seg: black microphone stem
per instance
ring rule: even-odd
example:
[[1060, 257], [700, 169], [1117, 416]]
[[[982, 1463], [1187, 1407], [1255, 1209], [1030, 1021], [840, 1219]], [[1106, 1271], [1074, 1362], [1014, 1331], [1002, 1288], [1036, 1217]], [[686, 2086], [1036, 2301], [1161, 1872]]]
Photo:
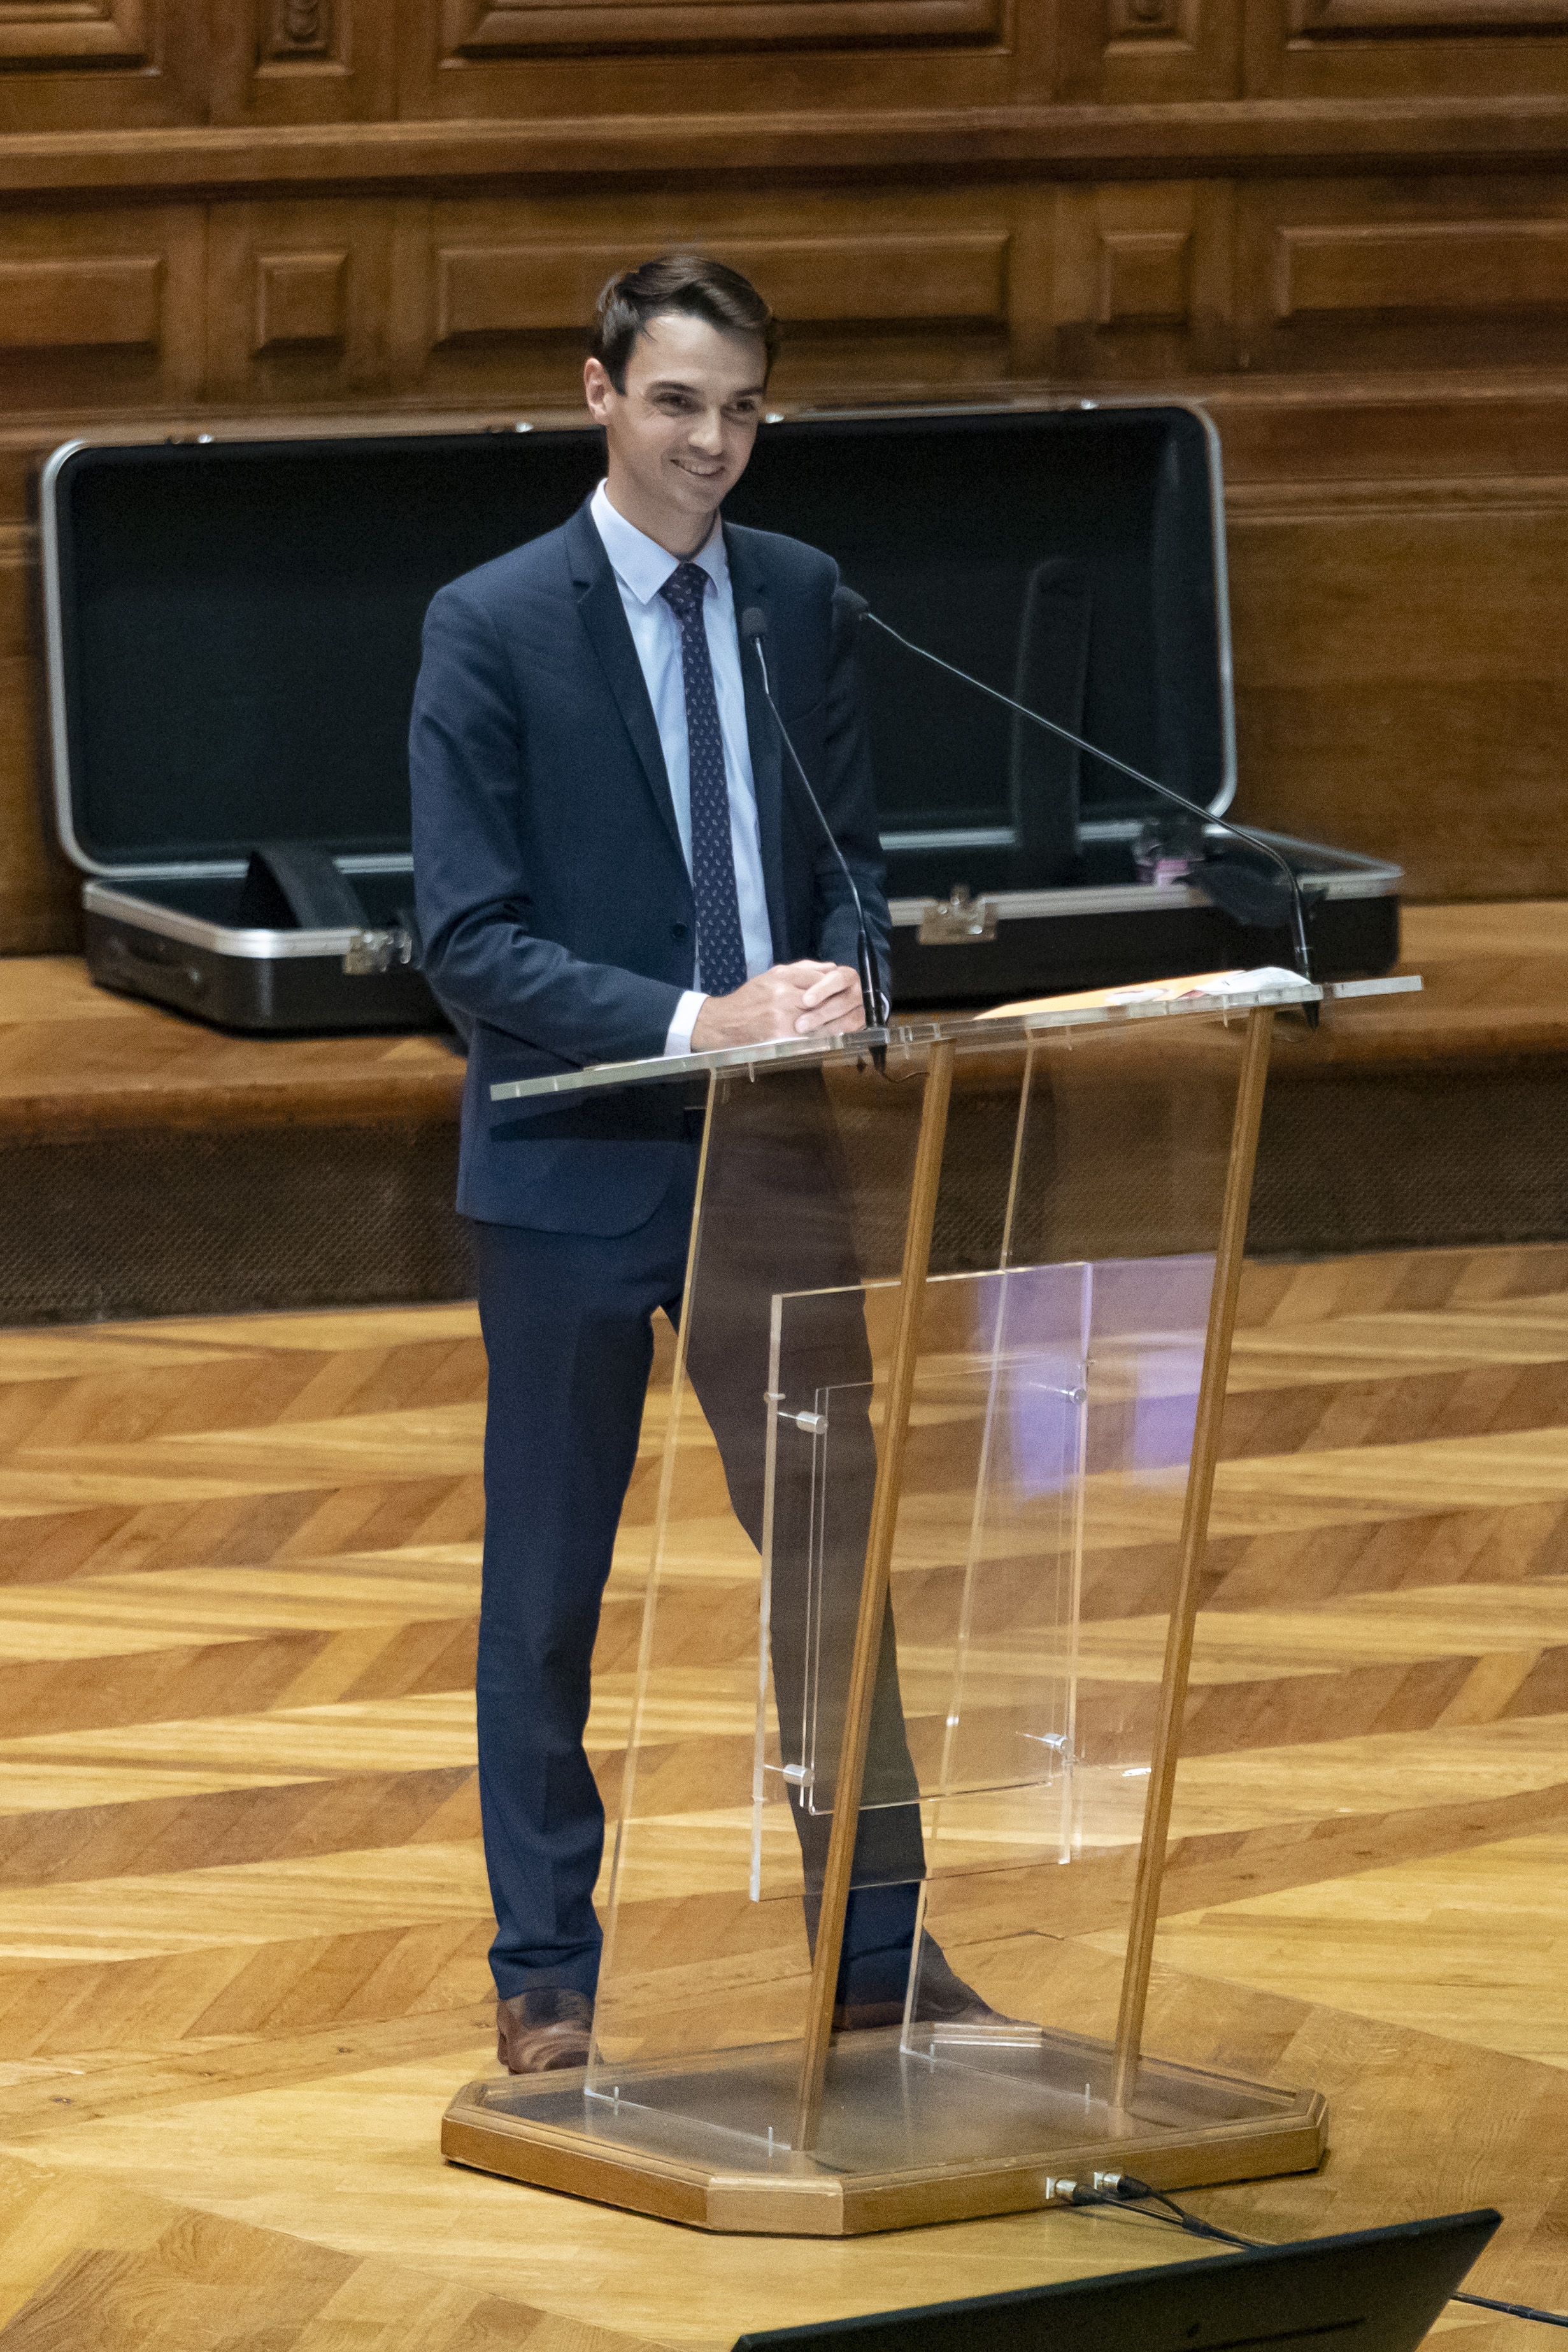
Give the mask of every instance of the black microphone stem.
[[[762, 638], [761, 625], [745, 629], [757, 656], [764, 698], [789, 760], [849, 888], [857, 922], [857, 966], [861, 989], [865, 1024], [869, 1030], [881, 1026], [880, 990], [858, 890], [851, 871], [823, 812], [773, 698]], [[752, 611], [742, 616], [742, 626], [753, 621]], [[760, 625], [761, 612], [754, 616]]]
[[[1087, 755], [1113, 769], [1190, 814], [1263, 852], [1282, 870], [1290, 891], [1293, 939], [1292, 960], [1302, 981], [1312, 983], [1303, 903], [1299, 880], [1288, 859], [1264, 838], [1235, 824], [1010, 697], [965, 672], [926, 647], [906, 638], [857, 597], [861, 618], [868, 619], [903, 648], [925, 659]], [[1310, 1026], [1317, 1026], [1318, 1005], [1314, 1003], [1303, 1008]]]

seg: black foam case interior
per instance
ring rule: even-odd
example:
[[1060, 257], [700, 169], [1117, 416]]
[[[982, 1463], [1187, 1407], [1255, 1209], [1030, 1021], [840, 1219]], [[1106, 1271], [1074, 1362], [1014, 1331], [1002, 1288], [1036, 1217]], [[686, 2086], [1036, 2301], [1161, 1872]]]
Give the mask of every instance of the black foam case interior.
[[[425, 606], [441, 583], [563, 520], [600, 477], [604, 445], [592, 430], [455, 436], [78, 450], [58, 484], [63, 646], [75, 833], [87, 856], [105, 866], [242, 858], [258, 840], [312, 840], [335, 855], [406, 852], [409, 835], [406, 728]], [[832, 551], [848, 581], [897, 626], [1003, 689], [1014, 688], [1027, 583], [1042, 562], [1068, 562], [1086, 583], [1093, 609], [1081, 722], [1106, 748], [1205, 803], [1221, 788], [1224, 750], [1212, 487], [1205, 426], [1188, 411], [1167, 407], [875, 418], [805, 417], [763, 427], [749, 471], [725, 508], [730, 519], [806, 539]], [[1007, 826], [1014, 750], [1010, 718], [866, 630], [864, 654], [882, 823], [888, 831]], [[1001, 850], [897, 854], [891, 892], [1026, 887], [1065, 878]], [[1085, 761], [1079, 788], [1086, 820], [1143, 814], [1137, 788]], [[1100, 872], [1128, 860], [1119, 845], [1098, 855]]]

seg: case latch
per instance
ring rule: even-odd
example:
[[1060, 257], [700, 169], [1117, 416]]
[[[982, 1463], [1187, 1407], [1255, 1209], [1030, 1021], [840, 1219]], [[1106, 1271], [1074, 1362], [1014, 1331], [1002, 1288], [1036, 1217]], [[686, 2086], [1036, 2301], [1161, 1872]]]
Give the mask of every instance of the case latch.
[[994, 942], [996, 930], [996, 907], [994, 899], [973, 899], [967, 885], [955, 885], [948, 900], [924, 905], [917, 938], [921, 946], [966, 945]]
[[401, 926], [385, 929], [367, 929], [354, 931], [342, 960], [342, 970], [346, 976], [383, 975], [395, 966], [408, 967], [415, 961], [415, 943], [411, 933]]

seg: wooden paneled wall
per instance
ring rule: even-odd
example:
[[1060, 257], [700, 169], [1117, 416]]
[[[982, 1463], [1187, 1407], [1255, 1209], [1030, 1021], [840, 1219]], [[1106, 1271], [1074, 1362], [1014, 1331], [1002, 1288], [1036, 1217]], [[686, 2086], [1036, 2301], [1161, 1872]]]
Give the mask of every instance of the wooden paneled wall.
[[1226, 449], [1243, 812], [1402, 860], [1417, 897], [1568, 894], [1568, 0], [0, 0], [0, 952], [69, 944], [74, 891], [46, 843], [29, 485], [42, 454], [68, 435], [417, 413], [496, 417], [573, 402], [584, 320], [611, 268], [672, 241], [701, 241], [753, 273], [789, 325], [779, 402], [1168, 389], [1209, 401]]

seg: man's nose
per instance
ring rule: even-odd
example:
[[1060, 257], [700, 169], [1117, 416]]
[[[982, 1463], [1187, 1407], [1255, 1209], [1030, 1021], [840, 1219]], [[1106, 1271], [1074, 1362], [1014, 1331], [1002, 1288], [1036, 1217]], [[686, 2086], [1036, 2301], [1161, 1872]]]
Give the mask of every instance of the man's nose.
[[721, 454], [723, 443], [722, 415], [720, 410], [714, 408], [703, 412], [695, 423], [691, 437], [694, 445], [705, 452], [716, 455]]

